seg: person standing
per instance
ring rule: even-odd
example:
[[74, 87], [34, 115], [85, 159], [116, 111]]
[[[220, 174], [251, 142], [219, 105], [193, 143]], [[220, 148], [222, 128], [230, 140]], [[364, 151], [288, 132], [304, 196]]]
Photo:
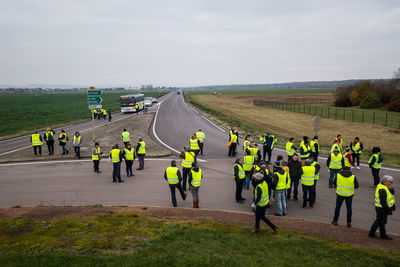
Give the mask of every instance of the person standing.
[[298, 187], [301, 175], [300, 172], [302, 165], [300, 161], [298, 159], [298, 155], [294, 154], [291, 159], [288, 163], [290, 179], [291, 179], [291, 185], [289, 189], [287, 191], [287, 199], [291, 199], [291, 191], [293, 187], [293, 199], [298, 202]]
[[260, 161], [261, 159], [261, 154], [260, 150], [256, 147], [256, 145], [254, 141], [251, 141], [250, 145], [249, 146], [246, 150], [246, 154], [248, 150], [249, 152], [250, 150], [250, 155], [254, 157], [254, 161], [255, 163]]
[[98, 110], [97, 119], [100, 120], [102, 116], [102, 109], [100, 109]]
[[136, 102], [135, 107], [136, 113], [138, 116], [139, 112], [139, 106]]
[[191, 170], [189, 174], [189, 188], [192, 194], [193, 200], [193, 208], [199, 208], [199, 190], [201, 182], [201, 181], [203, 178], [202, 171], [198, 166], [197, 162], [193, 162], [193, 165]]
[[135, 170], [140, 170], [144, 169], [144, 160], [146, 152], [145, 148], [146, 144], [141, 137], [138, 138], [138, 143], [137, 143], [135, 151], [138, 158], [139, 163], [139, 167]]
[[107, 117], [107, 110], [105, 109], [103, 109], [103, 119], [105, 120]]
[[352, 215], [352, 202], [355, 190], [359, 187], [358, 181], [357, 180], [350, 170], [351, 167], [345, 166], [337, 176], [337, 177], [333, 182], [336, 188], [336, 206], [333, 220], [331, 223], [338, 226], [338, 222], [340, 211], [343, 201], [347, 202], [346, 203], [347, 213], [347, 227], [351, 227]]
[[310, 143], [311, 153], [310, 151], [310, 156], [314, 158], [316, 162], [317, 160], [318, 162], [318, 158], [320, 150], [320, 146], [318, 140], [318, 136], [314, 136], [313, 140]]
[[360, 137], [355, 137], [354, 142], [353, 140], [350, 144], [350, 147], [352, 155], [352, 160], [355, 164], [356, 162], [357, 159], [357, 169], [360, 169], [360, 156], [364, 148], [362, 143], [359, 138]]
[[132, 144], [128, 144], [126, 148], [123, 151], [123, 157], [125, 158], [126, 168], [127, 177], [135, 176], [134, 175], [132, 170], [132, 166], [133, 166], [135, 152], [131, 145]]
[[329, 152], [333, 153], [333, 151], [338, 150], [341, 154], [342, 150], [342, 148], [341, 150], [339, 143], [341, 142], [338, 140], [336, 138], [331, 148], [331, 151]]
[[189, 141], [190, 149], [191, 151], [195, 153], [195, 160], [196, 160], [198, 155], [200, 151], [200, 142], [196, 135], [197, 134], [193, 134], [190, 139]]
[[98, 112], [97, 109], [95, 109], [93, 110], [94, 118], [95, 119], [97, 119]]
[[246, 199], [242, 197], [242, 192], [243, 186], [246, 176], [245, 172], [243, 168], [243, 158], [239, 158], [241, 159], [236, 160], [233, 170], [234, 179], [236, 183], [236, 201], [239, 203], [244, 203], [244, 202]]
[[271, 161], [272, 151], [274, 147], [274, 145], [277, 141], [276, 137], [270, 133], [268, 131], [268, 133], [263, 135], [260, 139], [263, 143], [263, 161], [266, 161], [266, 154], [268, 154], [268, 161]]
[[243, 144], [244, 155], [245, 154], [246, 156], [246, 151], [249, 146], [250, 146], [251, 140], [251, 135], [249, 134], [248, 133], [245, 137]]
[[280, 161], [279, 165], [275, 166], [275, 171], [273, 177], [273, 181], [274, 195], [276, 199], [277, 205], [277, 212], [273, 214], [276, 216], [286, 216], [287, 212], [286, 207], [287, 202], [286, 195], [286, 188], [290, 187], [291, 182], [289, 177], [289, 173], [287, 172], [283, 169], [285, 163], [281, 162]]
[[185, 147], [181, 152], [180, 157], [182, 159], [181, 167], [182, 165], [183, 182], [183, 190], [186, 191], [186, 189], [187, 179], [192, 167], [192, 165], [195, 161], [195, 153], [190, 150], [190, 148], [187, 152]]
[[196, 133], [196, 135], [199, 141], [200, 154], [203, 155], [203, 150], [204, 144], [206, 137], [203, 131], [201, 130], [203, 129], [199, 129]]
[[38, 132], [35, 129], [34, 134], [31, 135], [30, 142], [32, 143], [33, 151], [34, 149], [34, 154], [36, 157], [39, 153], [39, 156], [41, 156], [41, 145], [43, 144], [42, 142], [42, 138]]
[[244, 187], [249, 190], [250, 188], [250, 172], [254, 165], [255, 165], [255, 161], [253, 156], [251, 155], [249, 149], [248, 151], [247, 149], [246, 154], [243, 158], [243, 168], [245, 172], [246, 178], [245, 177]]
[[103, 153], [100, 148], [98, 142], [96, 142], [95, 145], [92, 150], [92, 159], [94, 166], [94, 172], [99, 173], [101, 173], [100, 169], [99, 171], [99, 166], [100, 158]]
[[130, 143], [130, 133], [124, 128], [122, 133], [121, 133], [123, 144], [124, 142], [125, 147], [127, 147], [127, 144]]
[[346, 147], [345, 150], [343, 157], [344, 157], [344, 166], [346, 166], [352, 169], [354, 169], [355, 164], [353, 163], [351, 154], [350, 153], [350, 147]]
[[310, 147], [308, 139], [307, 139], [303, 141], [300, 146], [300, 153], [302, 165], [304, 166], [305, 162], [306, 159], [309, 158], [310, 154]]
[[290, 161], [293, 156], [296, 152], [297, 149], [294, 143], [295, 138], [294, 140], [293, 136], [286, 144], [286, 150], [288, 158], [288, 162]]
[[310, 209], [311, 207], [312, 209], [314, 204], [313, 201], [314, 197], [313, 196], [313, 189], [315, 178], [315, 167], [311, 166], [311, 163], [309, 159], [305, 159], [305, 164], [300, 171], [301, 175], [302, 188], [303, 192], [303, 203], [302, 207], [305, 208], [307, 207], [307, 202], [309, 202]]
[[229, 133], [229, 141], [231, 144], [229, 147], [229, 151], [228, 156], [236, 157], [236, 149], [238, 144], [239, 146], [239, 136], [238, 132], [235, 127], [231, 127], [231, 129]]
[[54, 135], [55, 133], [51, 128], [47, 128], [45, 133], [43, 134], [43, 138], [46, 142], [47, 148], [48, 146], [49, 155], [53, 155], [54, 153]]
[[61, 130], [61, 133], [58, 139], [59, 140], [59, 144], [62, 148], [62, 154], [68, 154], [69, 152], [69, 151], [66, 147], [67, 141], [69, 140], [67, 134], [66, 135], [65, 130]]
[[108, 121], [111, 122], [112, 118], [111, 108], [110, 110], [109, 108], [107, 112], [108, 114]]
[[337, 173], [343, 168], [344, 164], [344, 160], [343, 155], [339, 153], [339, 148], [335, 148], [334, 152], [329, 155], [327, 161], [327, 165], [330, 171], [329, 186], [329, 188], [333, 188], [333, 182], [334, 176], [336, 179]]
[[79, 159], [81, 158], [80, 153], [80, 147], [82, 140], [79, 132], [75, 132], [74, 138], [73, 139], [73, 143], [74, 151], [76, 155], [74, 156], [77, 157]]
[[315, 167], [315, 173], [313, 189], [313, 197], [312, 201], [315, 205], [316, 199], [316, 194], [317, 188], [316, 190], [317, 183], [319, 179], [320, 168], [321, 168], [320, 164], [312, 157], [310, 157], [311, 166]]
[[113, 166], [113, 171], [112, 175], [113, 179], [113, 182], [117, 182], [117, 178], [119, 183], [124, 182], [121, 178], [120, 171], [121, 168], [122, 154], [118, 144], [115, 144], [112, 148], [112, 149], [109, 156], [112, 162]]
[[182, 177], [180, 172], [178, 168], [176, 166], [176, 162], [177, 161], [173, 160], [171, 162], [171, 166], [167, 168], [164, 174], [165, 181], [166, 180], [167, 180], [171, 192], [171, 196], [173, 207], [177, 207], [176, 195], [175, 194], [175, 189], [178, 189], [180, 193], [183, 200], [186, 200], [186, 195], [183, 190], [181, 184]]
[[383, 157], [381, 153], [381, 149], [378, 147], [373, 147], [372, 151], [372, 155], [373, 154], [369, 160], [369, 166], [371, 169], [374, 181], [374, 188], [379, 184], [380, 180], [379, 174], [383, 160]]
[[337, 143], [340, 149], [340, 152], [344, 151], [343, 150], [343, 140], [341, 134], [338, 134], [336, 140], [335, 138], [335, 143]]

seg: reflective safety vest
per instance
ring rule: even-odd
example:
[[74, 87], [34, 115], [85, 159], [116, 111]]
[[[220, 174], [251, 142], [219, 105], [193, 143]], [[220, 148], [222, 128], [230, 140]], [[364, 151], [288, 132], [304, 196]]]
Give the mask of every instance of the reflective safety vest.
[[67, 137], [66, 133], [61, 133], [59, 137], [60, 138], [60, 142], [66, 143], [67, 141]]
[[124, 155], [126, 160], [128, 160], [133, 161], [134, 159], [134, 150], [132, 147], [130, 150], [126, 148], [124, 150], [125, 154]]
[[92, 152], [92, 160], [99, 160], [100, 148], [99, 146], [98, 148], [94, 148], [95, 152], [96, 153], [98, 154], [93, 154]]
[[40, 135], [38, 134], [32, 134], [31, 138], [32, 140], [32, 146], [41, 146], [43, 144], [41, 140], [40, 139]]
[[54, 135], [52, 131], [49, 131], [45, 133], [45, 141], [50, 141], [49, 136], [50, 135], [52, 137], [51, 140], [54, 140]]
[[243, 148], [245, 152], [246, 150], [249, 146], [250, 145], [250, 141], [246, 140], [245, 140], [243, 144]]
[[196, 132], [196, 135], [200, 142], [200, 143], [204, 143], [205, 139], [205, 135], [204, 132], [200, 131]]
[[301, 181], [303, 185], [310, 186], [314, 185], [315, 177], [315, 167], [311, 166], [303, 166], [302, 168], [303, 172], [301, 176]]
[[373, 158], [375, 157], [375, 161], [373, 165], [371, 166], [376, 169], [380, 169], [382, 164], [382, 162], [378, 163], [378, 161], [380, 157], [380, 151], [379, 153], [373, 154], [370, 159], [369, 162], [370, 163], [371, 163]]
[[375, 196], [375, 206], [383, 208], [382, 207], [379, 196], [379, 190], [381, 189], [385, 189], [387, 197], [386, 201], [389, 208], [393, 206], [395, 204], [395, 200], [394, 195], [392, 195], [387, 186], [382, 184], [378, 184], [376, 189]]
[[[311, 166], [315, 167], [316, 165], [320, 165], [318, 162], [314, 161], [311, 163]], [[314, 179], [315, 180], [319, 180], [319, 172], [315, 174]]]
[[310, 147], [308, 144], [307, 147], [304, 143], [300, 146], [303, 148], [303, 153], [305, 154], [301, 154], [301, 159], [305, 159], [309, 157], [310, 155]]
[[200, 148], [198, 144], [198, 140], [197, 138], [195, 139], [190, 139], [190, 149], [193, 150], [199, 150]]
[[97, 114], [98, 112], [95, 108], [93, 111], [94, 114]]
[[229, 140], [233, 143], [237, 143], [238, 138], [237, 135], [231, 135], [231, 140]]
[[337, 182], [336, 193], [341, 196], [348, 197], [354, 195], [354, 184], [355, 176], [353, 175], [349, 177], [345, 177], [338, 173], [337, 176]]
[[195, 187], [199, 187], [201, 183], [202, 175], [202, 170], [200, 169], [199, 168], [198, 172], [197, 172], [193, 170], [191, 170], [192, 178], [191, 185]]
[[140, 145], [139, 150], [138, 148], [137, 154], [145, 154], [145, 142], [143, 141], [141, 141], [137, 143], [141, 144]]
[[[243, 168], [240, 164], [235, 164], [235, 166], [238, 166], [238, 175], [239, 179], [244, 179], [246, 176], [245, 172]], [[233, 172], [234, 174], [234, 171]]]
[[341, 152], [343, 149], [343, 139], [340, 139], [339, 142], [339, 146]]
[[268, 185], [266, 181], [261, 182], [263, 183], [258, 184], [255, 190], [255, 200], [257, 197], [257, 189], [258, 187], [261, 188], [262, 194], [261, 192], [261, 197], [257, 204], [258, 206], [262, 207], [266, 206], [269, 202], [269, 200]]
[[288, 156], [293, 156], [295, 153], [296, 152], [294, 148], [293, 150], [292, 146], [295, 144], [291, 142], [287, 142], [286, 147], [286, 151]]
[[351, 145], [351, 149], [353, 150], [355, 154], [360, 154], [362, 153], [360, 142], [353, 143], [355, 142], [353, 141]]
[[107, 115], [107, 110], [104, 109], [103, 111], [103, 115]]
[[167, 168], [166, 171], [167, 180], [169, 184], [178, 184], [179, 182], [178, 173], [178, 169], [179, 168], [170, 166], [170, 167]]
[[185, 157], [182, 161], [181, 166], [185, 168], [191, 168], [194, 161], [195, 156], [194, 152], [185, 152]]
[[139, 109], [139, 105], [137, 104], [135, 104], [135, 109]]
[[[271, 147], [269, 148], [273, 149], [274, 145], [277, 141], [276, 137], [273, 135], [271, 135], [271, 138], [273, 138], [273, 140], [271, 144]], [[263, 135], [259, 140], [263, 142], [264, 143], [266, 143], [267, 136], [265, 135]]]
[[278, 176], [278, 182], [276, 187], [275, 190], [282, 190], [287, 188], [287, 184], [289, 179], [286, 178], [288, 178], [288, 174], [285, 170], [284, 174], [280, 174], [279, 172], [276, 172], [273, 174]]
[[254, 164], [254, 157], [250, 155], [247, 155], [243, 157], [243, 167], [244, 171], [250, 171]]
[[112, 149], [111, 152], [111, 159], [112, 163], [116, 163], [120, 162], [120, 156], [119, 158], [120, 153], [120, 149]]
[[[73, 139], [73, 145], [80, 145], [81, 141], [81, 136], [77, 136], [79, 137], [77, 138], [76, 134]], [[78, 139], [77, 143], [76, 144], [76, 139]]]
[[331, 153], [331, 159], [330, 157], [331, 161], [330, 159], [329, 169], [342, 169], [342, 165], [341, 161], [343, 157], [343, 155], [339, 153], [336, 157], [334, 153]]
[[130, 136], [129, 132], [125, 131], [121, 133], [123, 142], [130, 142]]
[[320, 146], [318, 142], [319, 141], [312, 140], [310, 143], [311, 151], [314, 153], [316, 153], [317, 151], [315, 148], [315, 144], [317, 144], [318, 152], [321, 152], [320, 151]]
[[347, 157], [345, 156], [350, 155], [349, 151], [348, 153], [347, 151], [344, 156], [344, 162], [345, 166], [349, 167], [353, 167], [352, 166], [349, 161]]
[[259, 149], [255, 147], [251, 147], [253, 148], [250, 148], [251, 156], [253, 156], [255, 160], [258, 160], [258, 153]]
[[331, 152], [332, 154], [335, 150], [336, 148], [340, 153], [342, 150], [339, 145], [335, 143], [336, 144], [333, 144], [331, 148]]

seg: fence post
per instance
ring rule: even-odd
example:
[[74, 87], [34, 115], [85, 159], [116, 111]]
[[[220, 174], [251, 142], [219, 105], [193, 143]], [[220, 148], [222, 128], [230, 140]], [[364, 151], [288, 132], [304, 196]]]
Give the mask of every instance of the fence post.
[[364, 117], [365, 111], [363, 111], [362, 114], [362, 123], [364, 123]]
[[335, 109], [335, 120], [337, 120], [337, 106]]
[[323, 115], [323, 109], [321, 105], [321, 111], [320, 116], [322, 119]]
[[347, 119], [345, 118], [346, 114], [345, 116], [346, 110], [347, 109], [343, 109], [343, 120]]
[[386, 113], [386, 115], [385, 126], [387, 126], [388, 118], [388, 113]]
[[328, 106], [327, 118], [331, 117], [330, 116], [330, 108]]
[[373, 114], [373, 126], [375, 123], [375, 111]]
[[354, 108], [352, 111], [352, 122], [354, 122]]

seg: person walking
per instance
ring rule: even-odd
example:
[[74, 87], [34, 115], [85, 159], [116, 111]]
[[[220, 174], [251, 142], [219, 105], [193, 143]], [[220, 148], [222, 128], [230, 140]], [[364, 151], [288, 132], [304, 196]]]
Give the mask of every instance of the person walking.
[[364, 148], [362, 143], [359, 138], [360, 137], [355, 137], [354, 142], [353, 140], [350, 144], [351, 153], [352, 155], [352, 160], [355, 164], [357, 160], [357, 169], [360, 169], [360, 156]]
[[199, 141], [200, 154], [203, 155], [203, 153], [204, 143], [206, 138], [205, 133], [201, 130], [203, 129], [199, 129], [196, 133], [196, 135]]
[[344, 160], [343, 155], [339, 153], [339, 148], [335, 148], [334, 152], [329, 155], [327, 161], [327, 168], [328, 166], [330, 172], [329, 183], [329, 188], [333, 188], [333, 182], [334, 176], [336, 179], [337, 173], [343, 168], [344, 164]]
[[254, 165], [255, 165], [255, 161], [253, 156], [249, 154], [252, 153], [248, 150], [247, 149], [246, 154], [243, 158], [243, 168], [245, 172], [246, 178], [245, 177], [244, 187], [249, 190], [250, 188], [250, 172]]
[[164, 174], [164, 179], [168, 182], [171, 193], [171, 196], [173, 207], [177, 207], [177, 203], [176, 198], [175, 189], [178, 189], [180, 193], [183, 200], [186, 200], [186, 195], [182, 188], [181, 183], [182, 178], [181, 174], [179, 170], [176, 166], [176, 162], [177, 161], [173, 160], [171, 162], [171, 166], [167, 168]]
[[108, 112], [108, 121], [111, 122], [112, 118], [112, 114], [111, 109], [108, 109], [107, 114]]
[[197, 159], [197, 157], [200, 151], [200, 141], [197, 137], [196, 134], [193, 134], [190, 139], [189, 141], [190, 149], [191, 151], [195, 153], [195, 159]]
[[69, 139], [66, 133], [65, 134], [65, 130], [61, 130], [61, 133], [58, 139], [59, 140], [59, 144], [62, 148], [62, 154], [68, 154], [69, 152], [69, 151], [66, 147], [67, 142]]
[[263, 161], [266, 161], [266, 156], [268, 153], [268, 161], [271, 161], [272, 151], [274, 147], [274, 145], [277, 141], [276, 137], [270, 133], [269, 132], [265, 134], [259, 140], [263, 142], [263, 158], [262, 156]]
[[352, 169], [354, 169], [355, 165], [352, 160], [352, 157], [350, 153], [350, 147], [346, 146], [348, 147], [345, 147], [345, 151], [343, 156], [344, 158], [344, 166], [346, 166]]
[[113, 182], [117, 182], [117, 178], [119, 183], [124, 182], [121, 178], [120, 170], [121, 168], [122, 154], [118, 144], [115, 144], [112, 148], [111, 152], [110, 152], [109, 156], [112, 162], [113, 166], [113, 171], [112, 175], [113, 179]]
[[378, 184], [375, 193], [375, 201], [376, 219], [372, 225], [369, 232], [369, 237], [374, 238], [376, 237], [375, 232], [379, 227], [380, 235], [381, 239], [392, 240], [392, 238], [387, 235], [385, 226], [387, 222], [388, 215], [392, 215], [393, 211], [395, 211], [395, 200], [394, 195], [395, 193], [393, 187], [393, 177], [388, 175], [384, 175], [382, 181], [382, 182]]
[[263, 220], [272, 230], [275, 235], [277, 232], [277, 228], [265, 215], [267, 209], [270, 205], [269, 204], [270, 199], [269, 192], [268, 184], [267, 183], [263, 178], [264, 177], [262, 173], [259, 174], [261, 175], [255, 175], [255, 185], [256, 185], [254, 193], [254, 201], [252, 205], [252, 206], [255, 210], [255, 227], [254, 232], [256, 233], [260, 232], [260, 220]]
[[36, 129], [32, 135], [31, 134], [30, 141], [31, 143], [34, 151], [34, 155], [37, 156], [37, 155], [41, 156], [41, 145], [43, 144], [42, 139], [42, 138]]
[[139, 163], [139, 167], [135, 170], [140, 170], [144, 169], [144, 160], [146, 153], [146, 148], [145, 150], [146, 144], [141, 137], [138, 138], [138, 143], [137, 143], [135, 151], [138, 158]]
[[286, 188], [290, 187], [290, 183], [291, 183], [289, 175], [290, 174], [283, 169], [284, 165], [285, 165], [283, 161], [278, 164], [280, 165], [275, 166], [275, 171], [273, 177], [273, 181], [274, 195], [276, 199], [277, 207], [277, 212], [273, 214], [276, 216], [286, 216], [287, 212], [286, 206], [287, 202], [286, 196], [287, 196]]
[[294, 143], [294, 139], [295, 140], [292, 136], [286, 144], [286, 151], [288, 158], [288, 162], [290, 161], [293, 156], [296, 152], [297, 149]]
[[287, 199], [291, 199], [291, 193], [293, 187], [293, 197], [294, 201], [298, 201], [298, 187], [301, 176], [300, 171], [302, 167], [301, 163], [298, 159], [298, 155], [294, 154], [288, 163], [290, 179], [291, 179], [291, 185], [289, 189], [287, 191]]
[[352, 215], [352, 202], [355, 190], [359, 187], [358, 181], [357, 180], [350, 170], [350, 167], [344, 166], [342, 171], [338, 173], [337, 178], [333, 182], [336, 188], [336, 206], [333, 220], [331, 223], [338, 226], [338, 218], [339, 220], [340, 211], [343, 201], [345, 201], [347, 210], [347, 227], [351, 227]]
[[304, 167], [305, 161], [305, 160], [309, 158], [311, 149], [310, 148], [309, 142], [307, 138], [306, 140], [303, 141], [300, 146], [300, 155], [302, 164]]
[[43, 134], [43, 138], [46, 142], [47, 148], [48, 146], [49, 155], [53, 155], [54, 153], [54, 135], [55, 133], [51, 128], [47, 128], [45, 133]]
[[126, 149], [128, 142], [129, 144], [131, 140], [130, 139], [130, 133], [124, 128], [122, 133], [121, 134], [123, 143], [124, 143]]
[[238, 132], [235, 127], [231, 127], [231, 129], [229, 132], [229, 143], [230, 143], [228, 156], [236, 157], [236, 149], [239, 144], [239, 136]]
[[82, 141], [81, 136], [79, 132], [75, 132], [75, 134], [73, 140], [73, 145], [75, 154], [75, 158], [76, 156], [79, 160], [81, 158], [80, 153], [80, 146]]
[[198, 162], [193, 162], [193, 165], [191, 170], [189, 174], [189, 188], [192, 194], [193, 200], [193, 208], [199, 208], [199, 191], [202, 179], [203, 179], [202, 171], [199, 167], [197, 163]]
[[243, 168], [243, 158], [240, 158], [236, 160], [233, 170], [234, 179], [236, 183], [236, 192], [235, 196], [236, 198], [236, 202], [240, 203], [244, 203], [244, 202], [246, 199], [242, 197], [242, 194], [243, 186], [246, 176], [245, 172]]
[[101, 173], [100, 169], [99, 171], [99, 166], [100, 158], [103, 153], [100, 148], [98, 142], [96, 142], [92, 150], [92, 159], [94, 166], [94, 172], [99, 173]]
[[313, 140], [310, 143], [311, 153], [310, 151], [310, 156], [314, 158], [316, 162], [317, 160], [318, 162], [318, 158], [320, 150], [320, 146], [318, 140], [318, 136], [314, 136]]
[[312, 201], [315, 205], [316, 199], [316, 194], [317, 188], [316, 190], [317, 183], [319, 180], [320, 169], [321, 167], [319, 163], [314, 159], [316, 158], [310, 157], [311, 166], [315, 167], [314, 185], [313, 186], [313, 197]]
[[128, 144], [126, 148], [123, 150], [122, 155], [125, 159], [126, 167], [127, 178], [128, 177], [134, 176], [132, 169], [134, 160], [135, 158], [135, 151], [132, 147], [131, 144]]
[[379, 173], [382, 165], [383, 159], [383, 157], [381, 153], [381, 149], [378, 147], [373, 147], [372, 151], [372, 155], [373, 154], [369, 160], [369, 166], [371, 169], [374, 181], [374, 188], [379, 184], [380, 180]]
[[313, 189], [315, 178], [315, 167], [311, 166], [311, 163], [309, 159], [305, 159], [305, 164], [300, 171], [301, 175], [302, 188], [303, 192], [303, 203], [302, 207], [305, 208], [307, 207], [307, 202], [309, 202], [310, 209], [311, 207], [312, 209], [314, 204], [313, 201], [314, 197], [313, 196]]
[[184, 191], [186, 191], [186, 187], [188, 176], [192, 168], [192, 165], [195, 161], [195, 153], [190, 150], [191, 149], [184, 148], [181, 153], [180, 156], [181, 159], [182, 157], [182, 164], [181, 162], [182, 169], [183, 181], [182, 186]]

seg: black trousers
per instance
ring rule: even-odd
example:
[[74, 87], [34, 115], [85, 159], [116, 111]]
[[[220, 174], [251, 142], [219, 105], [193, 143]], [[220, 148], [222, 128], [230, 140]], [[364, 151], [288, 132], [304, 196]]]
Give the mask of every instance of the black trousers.
[[357, 166], [361, 165], [360, 164], [360, 154], [358, 154], [352, 153], [352, 159], [353, 163], [356, 163], [355, 159], [356, 161], [357, 159]]
[[230, 156], [234, 157], [236, 154], [237, 143], [232, 143], [230, 147], [229, 146], [229, 151], [228, 156]]
[[183, 167], [182, 170], [182, 179], [183, 177], [182, 186], [184, 190], [186, 190], [187, 180], [188, 180], [188, 176], [191, 170], [191, 168], [187, 168]]
[[289, 189], [287, 189], [287, 197], [288, 199], [291, 197], [292, 187], [293, 189], [293, 193], [294, 199], [297, 199], [298, 195], [298, 189], [299, 181], [301, 180], [297, 179], [292, 179], [291, 181], [291, 185]]
[[386, 214], [378, 213], [377, 211], [376, 218], [376, 219], [372, 225], [369, 234], [371, 235], [375, 235], [376, 230], [379, 228], [381, 238], [382, 237], [387, 237], [385, 225], [387, 224], [387, 219], [388, 215]]
[[46, 141], [46, 142], [48, 149], [50, 155], [54, 154], [54, 141]]
[[351, 224], [352, 212], [352, 204], [353, 196], [347, 197], [337, 195], [336, 201], [336, 205], [334, 217], [333, 221], [338, 221], [339, 215], [340, 215], [340, 211], [343, 201], [347, 202], [346, 203], [347, 213], [347, 224]]
[[99, 160], [93, 160], [94, 168], [94, 172], [98, 172], [99, 170]]
[[268, 161], [271, 161], [272, 153], [272, 149], [267, 147], [263, 147], [263, 159], [266, 163], [266, 154], [268, 154]]
[[255, 211], [255, 228], [258, 229], [260, 228], [260, 220], [263, 220], [271, 229], [275, 229], [276, 227], [268, 218], [267, 219], [265, 215], [267, 208], [267, 206], [265, 206], [261, 207], [257, 205]]
[[306, 207], [307, 205], [308, 200], [309, 202], [310, 207], [313, 207], [313, 201], [312, 203], [313, 197], [313, 186], [307, 186], [303, 184], [302, 183], [303, 197], [303, 207]]
[[200, 154], [203, 155], [203, 149], [204, 143], [199, 142], [201, 143], [199, 144], [200, 150]]
[[[41, 146], [40, 145], [38, 146], [33, 146], [34, 151], [34, 155], [38, 155], [36, 154], [39, 153], [40, 156], [41, 154]], [[38, 149], [38, 152], [37, 151]]]
[[78, 147], [74, 146], [74, 150], [76, 154], [77, 157], [80, 158], [80, 147]]
[[243, 199], [242, 195], [243, 185], [245, 181], [245, 179], [235, 179], [236, 185], [236, 193], [235, 198], [236, 196], [236, 201], [242, 200]]
[[138, 154], [138, 157], [139, 165], [138, 169], [143, 169], [144, 167], [144, 162], [145, 154]]
[[311, 199], [313, 203], [314, 204], [315, 204], [316, 198], [316, 189], [317, 181], [319, 180], [314, 180], [313, 191], [313, 198]]
[[377, 186], [379, 184], [380, 180], [379, 173], [380, 169], [372, 168], [371, 169], [374, 181], [374, 186]]
[[133, 160], [125, 160], [126, 166], [126, 170], [127, 176], [132, 176], [133, 174], [132, 168], [133, 164]]
[[180, 182], [176, 184], [169, 184], [169, 186], [171, 193], [171, 198], [173, 206], [173, 207], [177, 207], [177, 203], [176, 198], [175, 189], [178, 189], [180, 193], [183, 200], [187, 199], [186, 198], [186, 197]]
[[126, 149], [127, 147], [127, 145], [131, 142], [127, 141], [129, 142], [123, 142], [125, 146]]
[[313, 157], [314, 159], [314, 161], [318, 161], [318, 159], [319, 153], [317, 152], [310, 152], [310, 157]]

